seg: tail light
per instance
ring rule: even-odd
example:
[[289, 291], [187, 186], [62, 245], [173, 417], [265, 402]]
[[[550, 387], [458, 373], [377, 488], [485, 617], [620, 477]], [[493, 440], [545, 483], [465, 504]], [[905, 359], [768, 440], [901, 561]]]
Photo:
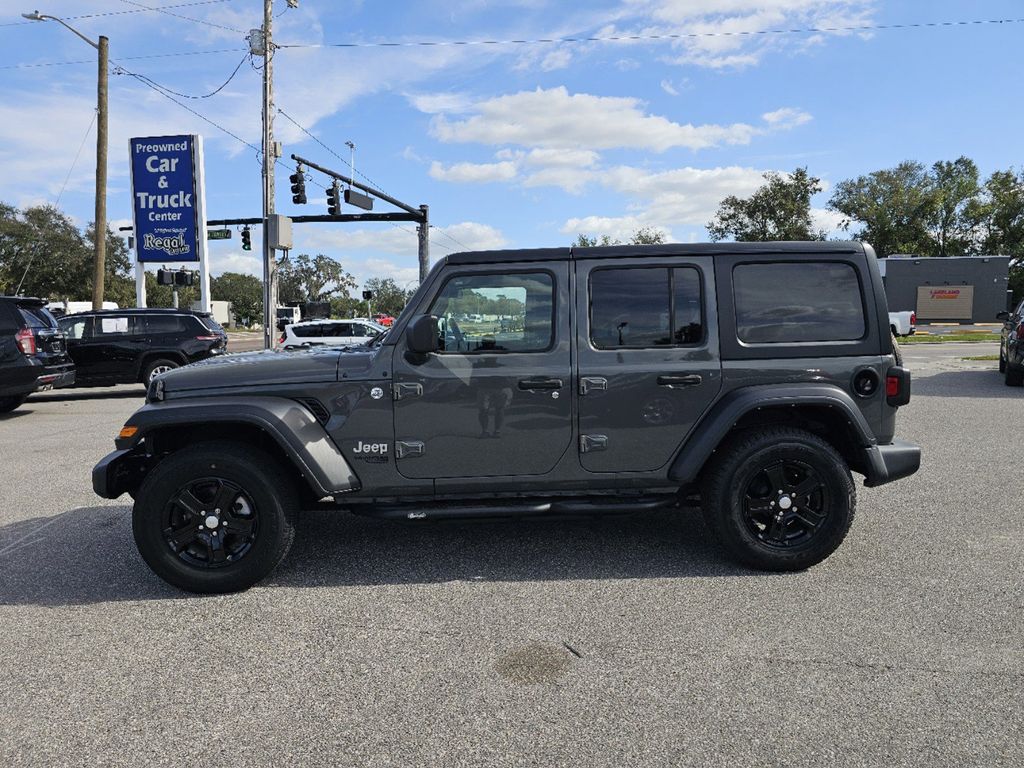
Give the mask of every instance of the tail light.
[[279, 345], [285, 343], [286, 339], [286, 334], [283, 333], [280, 337], [278, 341]]
[[1018, 340], [1024, 339], [1024, 321], [1017, 326], [1015, 333]]
[[16, 343], [25, 355], [34, 355], [37, 351], [35, 336], [31, 330], [27, 328], [23, 328], [15, 335]]
[[886, 376], [886, 401], [888, 405], [895, 407], [906, 405], [910, 401], [911, 387], [911, 372], [905, 368], [896, 366], [888, 369]]
[[912, 312], [910, 318], [910, 323], [912, 326], [916, 326], [916, 312]]
[[221, 337], [217, 335], [200, 335], [195, 337], [196, 340], [205, 341], [213, 341], [220, 340]]

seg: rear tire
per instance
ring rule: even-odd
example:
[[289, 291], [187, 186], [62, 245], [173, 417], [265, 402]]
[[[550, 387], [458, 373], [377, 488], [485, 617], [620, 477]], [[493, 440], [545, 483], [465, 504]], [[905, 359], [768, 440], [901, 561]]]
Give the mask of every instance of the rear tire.
[[16, 409], [26, 401], [28, 395], [18, 395], [20, 396], [0, 397], [0, 414], [8, 413]]
[[1012, 367], [1007, 360], [1005, 367], [1005, 385], [1013, 387], [1019, 387], [1024, 385], [1024, 369]]
[[1000, 373], [1005, 373], [1006, 369], [1006, 359], [1000, 351], [998, 369]]
[[746, 565], [769, 571], [794, 571], [808, 568], [824, 560], [838, 548], [851, 526], [855, 512], [855, 488], [846, 462], [832, 446], [816, 435], [796, 428], [775, 427], [742, 432], [720, 448], [703, 484], [704, 514], [708, 526], [732, 558]]
[[895, 334], [896, 333], [892, 333], [891, 338], [893, 355], [897, 366], [903, 366], [903, 358], [899, 343]]
[[180, 364], [176, 361], [168, 359], [158, 359], [149, 363], [146, 367], [143, 376], [142, 383], [148, 385], [155, 376], [180, 367]]
[[133, 511], [133, 533], [141, 556], [159, 577], [176, 587], [196, 593], [223, 593], [247, 589], [267, 576], [285, 556], [294, 539], [298, 497], [290, 477], [273, 457], [246, 444], [221, 440], [183, 449], [160, 462], [148, 475], [136, 495]]

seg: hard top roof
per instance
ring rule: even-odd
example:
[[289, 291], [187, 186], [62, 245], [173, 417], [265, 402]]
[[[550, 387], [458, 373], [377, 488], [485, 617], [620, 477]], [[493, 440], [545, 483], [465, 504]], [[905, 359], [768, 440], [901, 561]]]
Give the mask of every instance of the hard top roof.
[[42, 299], [34, 297], [12, 296], [5, 296], [0, 296], [0, 301], [13, 303], [24, 306], [31, 306], [38, 307], [45, 306], [46, 302]]
[[707, 256], [731, 254], [764, 254], [813, 253], [846, 254], [863, 252], [863, 243], [852, 241], [776, 241], [772, 242], [746, 242], [700, 243], [694, 244], [672, 243], [652, 245], [621, 245], [590, 247], [572, 247], [458, 252], [448, 255], [446, 259], [448, 264], [480, 264], [514, 262], [540, 262], [564, 260], [662, 256]]

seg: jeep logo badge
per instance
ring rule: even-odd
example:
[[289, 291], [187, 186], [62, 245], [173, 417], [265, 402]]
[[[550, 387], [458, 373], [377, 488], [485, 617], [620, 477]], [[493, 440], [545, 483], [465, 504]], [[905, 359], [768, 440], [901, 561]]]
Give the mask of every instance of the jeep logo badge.
[[370, 395], [373, 400], [378, 400], [382, 398], [384, 394], [382, 387], [373, 387], [370, 391]]

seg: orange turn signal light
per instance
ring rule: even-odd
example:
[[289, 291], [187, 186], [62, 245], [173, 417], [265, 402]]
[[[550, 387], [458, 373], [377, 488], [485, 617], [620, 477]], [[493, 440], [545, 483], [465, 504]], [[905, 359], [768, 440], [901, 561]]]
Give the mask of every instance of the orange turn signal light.
[[124, 439], [133, 437], [138, 431], [138, 427], [134, 426], [124, 426], [120, 431], [118, 435], [118, 439]]

